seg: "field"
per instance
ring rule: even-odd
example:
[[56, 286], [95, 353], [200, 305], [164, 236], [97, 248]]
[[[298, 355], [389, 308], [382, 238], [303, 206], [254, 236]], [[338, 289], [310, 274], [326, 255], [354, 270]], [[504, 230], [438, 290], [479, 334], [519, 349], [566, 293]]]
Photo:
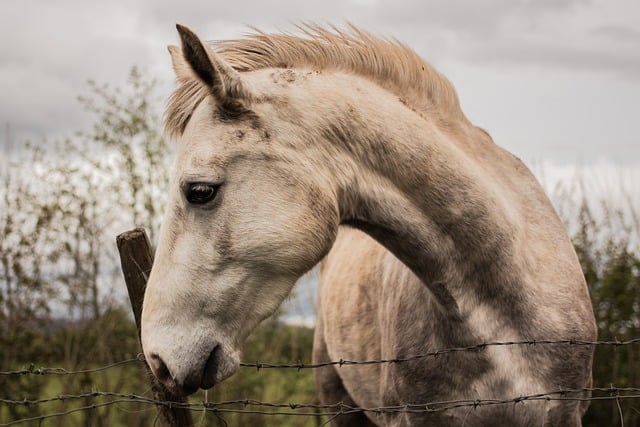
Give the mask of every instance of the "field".
[[[19, 425], [50, 426], [115, 426], [152, 425], [157, 413], [155, 405], [141, 402], [145, 398], [152, 398], [149, 381], [142, 362], [136, 359], [136, 347], [120, 352], [122, 359], [84, 364], [73, 369], [63, 360], [46, 360], [43, 366], [63, 368], [73, 373], [51, 370], [39, 375], [40, 364], [34, 364], [31, 374], [0, 376], [1, 398], [16, 401], [39, 401], [32, 404], [0, 404], [0, 424], [27, 418], [35, 418], [32, 422]], [[312, 370], [305, 369], [258, 369], [244, 367], [235, 376], [209, 391], [200, 391], [190, 397], [190, 404], [242, 400], [271, 403], [316, 403]], [[247, 343], [244, 360], [274, 363], [310, 363], [313, 330], [306, 328], [285, 325], [276, 321], [269, 321], [260, 327]], [[268, 407], [253, 407], [241, 404], [222, 407], [233, 412], [193, 411], [193, 418], [200, 426], [247, 425], [299, 426], [315, 426], [318, 422], [319, 416], [300, 416], [266, 415], [254, 413], [237, 413], [236, 410], [275, 411]], [[134, 347], [136, 335], [119, 338], [122, 345]], [[31, 362], [13, 365], [14, 370], [29, 369]], [[129, 361], [98, 371], [112, 362]], [[129, 325], [128, 333], [135, 333], [134, 325]]]

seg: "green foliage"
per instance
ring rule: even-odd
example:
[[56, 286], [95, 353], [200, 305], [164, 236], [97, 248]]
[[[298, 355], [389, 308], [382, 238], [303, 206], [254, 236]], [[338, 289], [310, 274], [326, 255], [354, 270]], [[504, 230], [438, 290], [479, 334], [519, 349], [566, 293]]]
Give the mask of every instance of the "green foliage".
[[[97, 390], [127, 393], [143, 393], [149, 386], [142, 363], [136, 359], [139, 349], [136, 328], [127, 311], [119, 308], [106, 311], [97, 319], [86, 321], [63, 322], [51, 326], [50, 330], [40, 330], [33, 334], [38, 341], [47, 344], [41, 354], [23, 355], [13, 362], [12, 369], [27, 369], [31, 366], [37, 369], [41, 366], [62, 367], [67, 370], [89, 370], [130, 359], [135, 359], [130, 363], [100, 371], [65, 375], [48, 374], [44, 375], [29, 375], [0, 377], [1, 398], [34, 400], [63, 395], [79, 395]], [[46, 425], [75, 426], [151, 425], [155, 416], [155, 409], [136, 403], [122, 407], [110, 406], [80, 411], [64, 417], [48, 419]], [[54, 400], [49, 403], [34, 405], [0, 405], [0, 421], [7, 421], [67, 411], [100, 403], [100, 399], [89, 396], [81, 399]], [[130, 410], [135, 416], [130, 417]]]
[[[578, 208], [577, 223], [577, 230], [574, 236], [574, 245], [579, 258], [590, 290], [598, 327], [599, 341], [624, 341], [640, 338], [640, 254], [632, 249], [632, 241], [638, 237], [637, 221], [633, 221], [633, 210], [629, 222], [623, 222], [629, 215], [621, 215], [608, 209], [603, 209], [604, 215], [597, 219], [585, 199]], [[596, 348], [593, 369], [594, 387], [638, 387], [640, 383], [640, 349], [636, 344], [623, 346], [600, 346]], [[640, 426], [640, 414], [636, 400], [619, 400], [593, 401], [583, 420], [585, 426], [623, 425]]]
[[[35, 366], [62, 366], [69, 370], [79, 367], [83, 370], [102, 367], [120, 361], [134, 359], [140, 350], [135, 325], [125, 309], [114, 309], [103, 313], [100, 318], [87, 322], [62, 323], [45, 332], [34, 332], [31, 338], [41, 343], [46, 351], [40, 354], [23, 355], [28, 359], [13, 360], [13, 369], [28, 369], [31, 364]], [[91, 373], [67, 375], [28, 375], [0, 377], [0, 398], [34, 400], [63, 395], [80, 395], [94, 391], [109, 391], [115, 393], [145, 395], [151, 399], [150, 386], [142, 362], [134, 361], [130, 363]], [[236, 375], [208, 392], [201, 391], [190, 398], [190, 402], [219, 401], [245, 399], [281, 403], [312, 403], [316, 400], [311, 370], [257, 370], [242, 368]], [[257, 329], [246, 345], [244, 359], [266, 361], [273, 363], [310, 363], [313, 333], [311, 329], [286, 325], [271, 319]], [[48, 418], [44, 425], [77, 426], [112, 426], [153, 425], [157, 410], [151, 405], [134, 401], [75, 412], [58, 419]], [[309, 426], [316, 425], [317, 417], [267, 416], [256, 414], [222, 414], [194, 412], [194, 418], [201, 426], [235, 425]], [[105, 398], [90, 396], [86, 398], [59, 400], [37, 405], [0, 405], [0, 422], [62, 412], [105, 402]]]

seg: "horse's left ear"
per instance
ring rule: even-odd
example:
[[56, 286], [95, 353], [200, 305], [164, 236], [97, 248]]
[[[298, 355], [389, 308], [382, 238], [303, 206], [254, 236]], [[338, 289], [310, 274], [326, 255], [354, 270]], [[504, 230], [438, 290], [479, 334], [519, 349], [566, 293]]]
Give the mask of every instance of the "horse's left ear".
[[168, 47], [172, 57], [174, 69], [179, 79], [186, 73], [191, 72], [204, 84], [209, 88], [216, 99], [223, 105], [237, 102], [249, 97], [249, 93], [246, 89], [238, 72], [220, 58], [199, 39], [197, 35], [187, 28], [178, 24], [176, 27], [180, 36], [182, 44], [182, 51], [174, 46]]

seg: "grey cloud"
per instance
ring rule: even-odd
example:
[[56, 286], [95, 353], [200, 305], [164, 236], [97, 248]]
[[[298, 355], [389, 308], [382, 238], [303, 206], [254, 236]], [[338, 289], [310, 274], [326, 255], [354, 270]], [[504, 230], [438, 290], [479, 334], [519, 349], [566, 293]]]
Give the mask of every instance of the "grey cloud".
[[524, 0], [488, 0], [480, 1], [474, 0], [440, 1], [398, 0], [394, 2], [383, 2], [378, 8], [374, 8], [374, 14], [378, 23], [391, 25], [396, 28], [410, 27], [419, 28], [422, 32], [439, 31], [444, 31], [467, 35], [471, 35], [482, 38], [500, 31], [505, 22], [515, 18], [524, 19], [531, 25], [546, 14], [551, 13], [567, 13], [585, 1], [581, 0], [544, 0], [538, 1]]
[[640, 42], [640, 30], [619, 25], [603, 25], [595, 28], [590, 31], [589, 34], [596, 37], [606, 38], [624, 44]]
[[[621, 25], [608, 24], [594, 27], [590, 22], [593, 14], [590, 2], [577, 0], [555, 1], [516, 1], [492, 0], [487, 2], [467, 1], [431, 4], [416, 7], [416, 12], [407, 24], [416, 28], [410, 39], [414, 41], [419, 39], [416, 33], [426, 34], [437, 47], [425, 43], [419, 44], [419, 50], [431, 53], [451, 59], [502, 66], [522, 67], [567, 68], [583, 71], [619, 73], [629, 78], [640, 78], [640, 31]], [[624, 18], [625, 12], [610, 6], [609, 21]], [[640, 3], [630, 3], [630, 9], [640, 13]], [[391, 7], [384, 16], [394, 16]], [[405, 0], [403, 4], [412, 4], [418, 1]]]
[[640, 78], [640, 56], [635, 53], [640, 51], [640, 46], [609, 48], [600, 48], [583, 44], [550, 44], [544, 43], [506, 40], [502, 40], [478, 50], [477, 46], [467, 46], [463, 56], [469, 60], [485, 63], [491, 63], [521, 67], [545, 67], [573, 69], [580, 71], [598, 72], [602, 71], [622, 75], [626, 77], [635, 79]]
[[190, 3], [188, 8], [183, 7], [180, 3], [168, 0], [148, 2], [149, 12], [146, 17], [157, 26], [172, 26], [172, 23], [179, 22], [201, 31], [206, 29], [211, 30], [214, 37], [216, 32], [215, 22], [242, 28], [250, 25], [270, 31], [279, 29], [286, 30], [291, 30], [295, 24], [305, 21], [342, 23], [351, 20], [356, 21], [368, 17], [370, 10], [376, 6], [363, 6], [353, 1], [302, 2], [295, 0], [285, 0], [273, 2], [264, 2], [241, 0], [220, 4], [207, 1], [197, 1]]
[[[0, 19], [3, 35], [0, 39], [0, 125], [10, 124], [16, 135], [45, 135], [69, 133], [86, 125], [87, 117], [74, 99], [87, 91], [86, 79], [118, 85], [126, 78], [129, 67], [138, 65], [169, 85], [173, 77], [165, 45], [178, 43], [175, 23], [187, 24], [207, 40], [240, 36], [251, 25], [269, 31], [295, 31], [295, 24], [306, 21], [341, 25], [351, 22], [375, 33], [403, 41], [436, 66], [455, 63], [459, 70], [457, 81], [472, 82], [479, 69], [488, 70], [491, 78], [499, 79], [532, 69], [544, 70], [549, 76], [559, 70], [570, 73], [587, 70], [595, 75], [606, 73], [606, 78], [597, 78], [604, 83], [612, 72], [624, 76], [628, 82], [637, 81], [640, 74], [640, 36], [632, 16], [639, 16], [640, 3], [632, 0], [616, 3], [599, 0], [459, 0], [455, 1], [439, 0], [326, 0], [322, 2], [304, 2], [297, 0], [263, 1], [236, 0], [231, 2], [204, 0], [177, 2], [173, 0], [115, 0], [104, 2], [31, 0], [13, 3], [13, 7], [4, 7]], [[479, 107], [496, 117], [496, 124], [505, 121], [496, 105], [482, 103]], [[597, 10], [606, 10], [600, 18]]]

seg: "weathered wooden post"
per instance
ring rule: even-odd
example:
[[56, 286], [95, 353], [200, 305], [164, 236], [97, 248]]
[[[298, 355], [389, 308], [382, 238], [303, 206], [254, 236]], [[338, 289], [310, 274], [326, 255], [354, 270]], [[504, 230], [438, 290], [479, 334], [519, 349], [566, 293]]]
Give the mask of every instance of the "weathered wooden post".
[[[116, 241], [120, 256], [122, 268], [138, 332], [139, 340], [141, 329], [141, 314], [143, 300], [149, 273], [153, 263], [153, 256], [149, 240], [144, 229], [138, 228], [118, 234]], [[175, 402], [177, 406], [165, 405], [158, 405], [159, 412], [157, 425], [169, 427], [193, 426], [193, 422], [190, 411], [179, 405], [187, 403], [186, 397], [173, 394], [153, 376], [147, 364], [144, 364], [151, 380], [154, 400], [165, 402]]]

